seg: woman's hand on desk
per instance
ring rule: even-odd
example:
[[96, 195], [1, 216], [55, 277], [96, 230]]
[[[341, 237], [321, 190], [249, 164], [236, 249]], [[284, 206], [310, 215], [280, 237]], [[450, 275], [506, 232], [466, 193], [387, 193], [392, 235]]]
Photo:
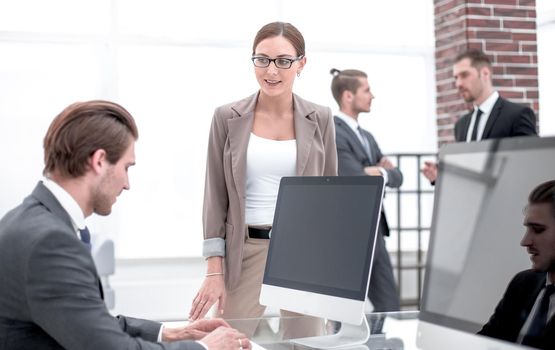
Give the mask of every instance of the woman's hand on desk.
[[218, 302], [218, 314], [222, 314], [224, 309], [226, 296], [225, 287], [224, 276], [219, 274], [213, 275], [207, 274], [203, 283], [199, 291], [193, 301], [189, 315], [189, 319], [193, 320], [197, 320], [205, 316], [214, 303]]
[[183, 327], [173, 328], [164, 327], [162, 334], [162, 341], [173, 342], [171, 341], [186, 340], [199, 340], [205, 337], [215, 330], [221, 327], [225, 327], [230, 328], [230, 325], [222, 319], [217, 318], [215, 319], [204, 319], [195, 321]]

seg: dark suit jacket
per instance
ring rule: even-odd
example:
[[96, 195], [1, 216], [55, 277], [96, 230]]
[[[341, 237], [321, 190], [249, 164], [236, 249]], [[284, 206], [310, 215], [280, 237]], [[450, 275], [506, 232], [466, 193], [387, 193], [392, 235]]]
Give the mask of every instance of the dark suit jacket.
[[[383, 156], [379, 147], [372, 134], [361, 128], [363, 136], [368, 140], [370, 147], [370, 158], [365, 150], [358, 137], [348, 125], [338, 117], [334, 117], [336, 136], [336, 140], [338, 163], [338, 176], [365, 176], [364, 167], [376, 165]], [[398, 168], [386, 170], [388, 175], [388, 181], [386, 185], [393, 188], [397, 188], [401, 186], [403, 181], [403, 176], [401, 172]], [[389, 229], [383, 210], [380, 219], [380, 232], [388, 237]]]
[[[500, 96], [494, 105], [487, 121], [482, 135], [482, 139], [491, 139], [530, 135], [537, 135], [536, 126], [536, 117], [534, 112], [528, 107], [513, 103], [501, 97]], [[457, 142], [465, 142], [467, 135], [469, 126], [473, 112], [473, 110], [459, 119], [455, 125], [455, 138]]]
[[[502, 298], [488, 322], [479, 333], [480, 334], [512, 342], [516, 342], [520, 331], [524, 324], [532, 308], [539, 293], [546, 283], [546, 272], [537, 273], [531, 270], [527, 270], [519, 273], [511, 280]], [[545, 349], [555, 349], [555, 320], [552, 318], [548, 323], [544, 332], [544, 337], [543, 342], [540, 348]]]
[[0, 350], [49, 349], [204, 349], [200, 344], [193, 342], [155, 344], [160, 328], [160, 323], [120, 316], [116, 318], [110, 315], [102, 299], [98, 276], [90, 252], [78, 238], [67, 213], [52, 194], [43, 184], [39, 183], [31, 194], [17, 207], [8, 213], [0, 222]]

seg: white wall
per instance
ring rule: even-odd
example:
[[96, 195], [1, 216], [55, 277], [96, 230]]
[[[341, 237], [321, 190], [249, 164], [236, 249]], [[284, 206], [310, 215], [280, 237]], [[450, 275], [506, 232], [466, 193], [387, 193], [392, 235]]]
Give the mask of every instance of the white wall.
[[136, 118], [141, 133], [137, 147], [137, 166], [130, 171], [131, 190], [120, 197], [112, 215], [106, 218], [93, 217], [88, 220], [90, 230], [115, 239], [117, 257], [121, 259], [191, 257], [200, 256], [202, 239], [201, 214], [205, 158], [208, 130], [214, 108], [221, 104], [242, 98], [256, 91], [257, 87], [250, 58], [252, 41], [256, 32], [263, 24], [276, 20], [291, 21], [306, 35], [308, 63], [294, 91], [307, 99], [336, 108], [330, 92], [330, 68], [357, 68], [367, 71], [376, 98], [371, 115], [362, 117], [361, 123], [375, 134], [384, 152], [436, 151], [433, 43], [433, 5], [429, 0], [388, 2], [355, 0], [308, 2], [277, 0], [263, 2], [247, 0], [187, 2], [183, 1], [89, 0], [74, 1], [70, 0], [7, 0], [0, 3], [0, 132], [2, 172], [0, 176], [0, 216], [19, 203], [32, 189], [42, 171], [42, 139], [51, 120], [66, 106], [74, 101], [99, 98], [113, 100], [125, 106]]
[[[89, 227], [95, 232], [109, 236], [116, 241], [118, 267], [112, 283], [116, 290], [116, 311], [151, 318], [168, 319], [185, 317], [205, 265], [200, 257], [202, 235], [201, 214], [205, 153], [209, 124], [215, 107], [253, 93], [257, 87], [250, 60], [252, 38], [261, 25], [275, 20], [292, 21], [303, 33], [307, 42], [308, 63], [294, 90], [307, 99], [336, 108], [330, 92], [330, 68], [366, 70], [375, 98], [371, 115], [361, 117], [361, 124], [373, 132], [385, 152], [436, 152], [433, 14], [433, 2], [429, 0], [378, 1], [374, 0], [312, 1], [272, 0], [263, 2], [250, 0], [192, 2], [176, 0], [5, 0], [0, 3], [0, 147], [0, 217], [29, 193], [40, 176], [42, 168], [42, 139], [51, 120], [66, 106], [74, 101], [98, 98], [114, 100], [128, 108], [138, 121], [141, 136], [137, 146], [137, 166], [131, 172], [132, 190], [122, 195], [109, 218], [89, 218]], [[555, 135], [553, 69], [549, 63], [555, 60], [552, 43], [555, 39], [555, 3], [550, 0], [537, 0], [540, 79], [540, 133]]]

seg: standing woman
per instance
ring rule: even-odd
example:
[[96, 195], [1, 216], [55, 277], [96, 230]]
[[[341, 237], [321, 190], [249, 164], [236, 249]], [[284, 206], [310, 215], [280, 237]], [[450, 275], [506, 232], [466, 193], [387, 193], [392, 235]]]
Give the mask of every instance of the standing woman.
[[254, 39], [252, 57], [254, 72], [261, 90], [246, 98], [217, 108], [213, 118], [209, 139], [205, 186], [203, 216], [204, 239], [203, 254], [207, 259], [207, 271], [205, 279], [193, 302], [189, 318], [196, 319], [204, 317], [210, 308], [217, 302], [217, 316], [229, 319], [260, 317], [266, 308], [258, 303], [269, 243], [269, 239], [280, 180], [282, 176], [337, 176], [337, 160], [334, 124], [330, 109], [304, 100], [292, 92], [295, 77], [299, 77], [306, 63], [304, 39], [299, 31], [290, 23], [274, 22], [261, 27]]

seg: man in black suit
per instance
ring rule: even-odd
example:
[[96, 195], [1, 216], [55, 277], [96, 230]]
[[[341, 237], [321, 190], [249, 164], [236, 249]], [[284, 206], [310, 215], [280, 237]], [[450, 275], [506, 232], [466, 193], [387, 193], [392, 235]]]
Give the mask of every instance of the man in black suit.
[[[389, 159], [383, 155], [377, 143], [371, 133], [361, 128], [358, 123], [359, 114], [370, 112], [371, 101], [374, 97], [371, 93], [366, 73], [358, 70], [342, 70], [332, 69], [331, 72], [334, 76], [331, 87], [332, 93], [339, 106], [340, 110], [334, 118], [336, 133], [336, 142], [338, 157], [338, 176], [383, 176], [388, 187], [399, 188], [403, 181], [403, 176], [399, 169], [393, 165]], [[376, 243], [374, 259], [368, 296], [373, 305], [376, 312], [395, 311], [400, 309], [400, 303], [391, 263], [385, 244], [384, 236], [389, 236], [389, 228], [383, 210], [380, 217], [378, 237]]]
[[521, 241], [521, 245], [526, 248], [532, 263], [532, 269], [520, 272], [512, 279], [489, 321], [478, 334], [485, 335], [542, 349], [555, 349], [555, 320], [553, 316], [555, 310], [555, 179], [538, 185], [530, 194], [525, 212], [524, 224], [526, 228], [525, 234]]
[[[528, 107], [513, 103], [499, 96], [498, 92], [494, 90], [492, 83], [492, 67], [491, 62], [485, 54], [478, 50], [470, 50], [461, 54], [456, 58], [453, 70], [456, 87], [465, 101], [474, 105], [473, 110], [461, 117], [455, 125], [455, 141], [460, 142], [468, 142], [500, 138], [531, 135], [537, 135], [536, 126], [536, 117], [533, 111]], [[426, 162], [422, 172], [433, 184], [437, 177], [437, 167], [435, 162]]]
[[115, 317], [110, 315], [102, 299], [102, 287], [90, 251], [90, 234], [85, 225], [85, 218], [92, 214], [109, 215], [117, 197], [124, 190], [129, 190], [128, 168], [135, 164], [134, 144], [139, 135], [133, 117], [122, 107], [108, 101], [90, 101], [70, 105], [54, 119], [44, 139], [45, 178], [20, 205], [6, 214], [0, 221], [0, 350], [45, 349], [178, 349], [186, 350], [249, 349], [250, 343], [244, 335], [233, 329], [222, 319], [200, 320], [179, 328], [163, 327], [160, 323], [121, 316]]

